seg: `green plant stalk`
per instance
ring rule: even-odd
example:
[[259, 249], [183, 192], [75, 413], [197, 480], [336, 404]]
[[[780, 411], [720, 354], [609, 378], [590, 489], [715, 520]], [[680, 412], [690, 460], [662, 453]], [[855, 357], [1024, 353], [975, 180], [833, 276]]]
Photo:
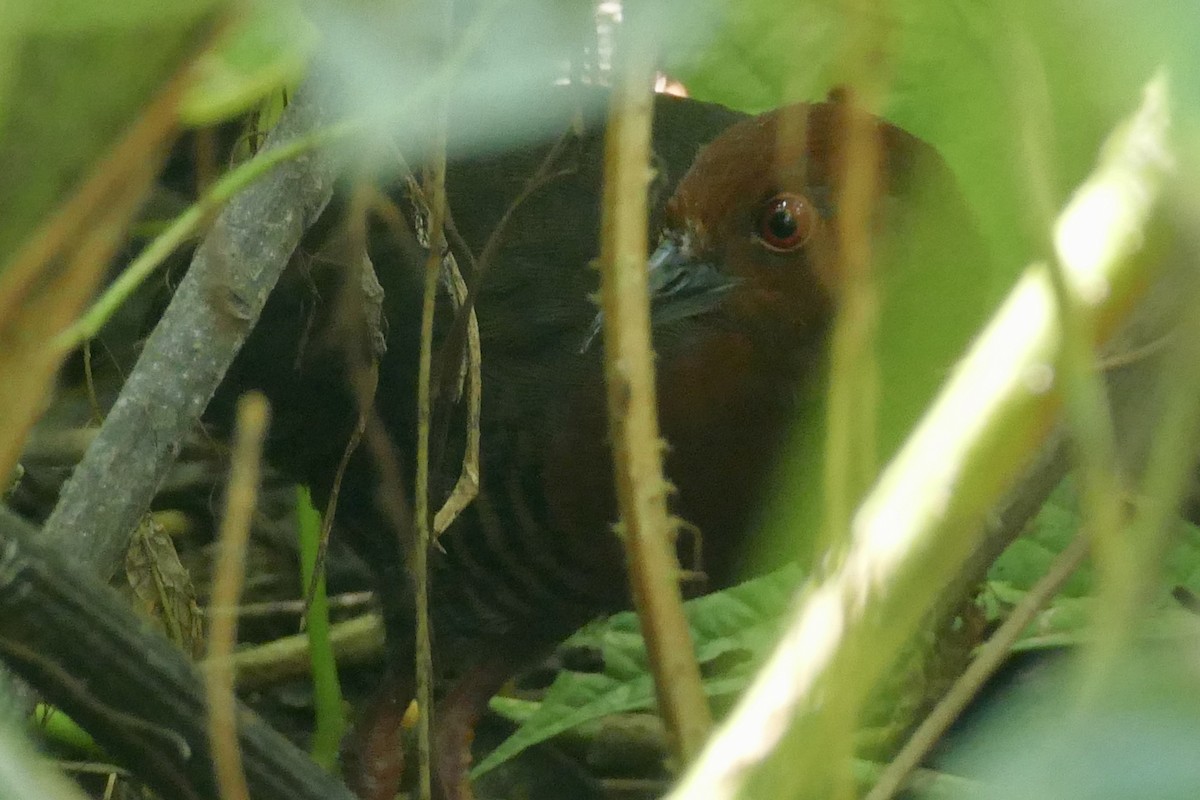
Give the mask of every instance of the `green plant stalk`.
[[[852, 701], [866, 696], [971, 557], [982, 534], [983, 519], [1046, 437], [1062, 402], [1053, 388], [1029, 380], [1057, 361], [1061, 330], [1045, 264], [1035, 264], [1027, 270], [855, 514], [850, 550], [838, 570], [802, 590], [797, 609], [774, 652], [746, 694], [670, 798], [678, 800], [760, 797], [825, 798], [832, 778], [843, 768], [815, 758], [839, 722], [827, 719], [828, 709], [847, 702], [829, 703], [829, 692], [848, 693]], [[1106, 339], [1142, 292], [1153, 265], [1135, 255], [1168, 171], [1166, 80], [1159, 76], [1148, 84], [1140, 109], [1108, 141], [1096, 168], [1061, 215], [1088, 229], [1112, 233], [1093, 252], [1086, 271], [1072, 274], [1072, 287], [1096, 305], [1094, 340]], [[1097, 284], [1104, 292], [1085, 292]]]
[[[314, 695], [315, 729], [310, 750], [313, 759], [331, 772], [336, 768], [340, 744], [347, 725], [332, 641], [325, 577], [323, 573], [318, 576], [306, 619], [306, 632], [309, 645]], [[300, 559], [302, 587], [312, 585], [321, 535], [321, 521], [319, 512], [314, 508], [308, 487], [298, 487], [296, 508], [300, 537]]]
[[[836, 236], [837, 242], [838, 306], [830, 342], [831, 362], [826, 416], [821, 537], [815, 552], [823, 555], [819, 571], [836, 568], [848, 547], [854, 510], [879, 470], [877, 446], [880, 396], [878, 347], [879, 295], [872, 244], [872, 223], [879, 201], [878, 192], [883, 144], [868, 111], [877, 111], [883, 95], [888, 48], [886, 29], [881, 23], [887, 4], [868, 0], [842, 0], [847, 19], [855, 20], [843, 41], [842, 69], [849, 78], [850, 98], [840, 112], [844, 141], [844, 160], [838, 170]], [[829, 695], [827, 738], [821, 757], [831, 767], [825, 794], [833, 800], [847, 800], [857, 795], [849, 765], [855, 750], [855, 726], [862, 713], [863, 697], [835, 692]]]
[[430, 478], [430, 437], [433, 399], [431, 386], [433, 326], [438, 280], [441, 273], [445, 238], [446, 197], [445, 190], [446, 164], [446, 108], [444, 102], [438, 104], [438, 128], [431, 144], [423, 189], [430, 205], [429, 250], [425, 266], [418, 379], [418, 429], [414, 511], [416, 518], [417, 543], [413, 567], [415, 576], [416, 636], [415, 648], [416, 698], [420, 712], [417, 727], [418, 749], [418, 797], [422, 800], [432, 799], [432, 758], [433, 675], [428, 551], [432, 543], [429, 488]]
[[672, 522], [667, 507], [668, 484], [663, 476], [650, 327], [646, 230], [655, 48], [634, 14], [646, 8], [627, 3], [610, 102], [610, 121], [606, 132], [600, 244], [600, 299], [603, 318], [604, 362], [610, 440], [613, 446], [614, 481], [631, 594], [646, 643], [660, 713], [665, 722], [673, 755], [681, 765], [695, 759], [713, 725], [682, 602]]
[[215, 183], [203, 197], [179, 215], [140, 253], [82, 316], [55, 339], [54, 346], [61, 352], [70, 351], [96, 335], [143, 281], [179, 247], [198, 231], [207, 220], [236, 194], [268, 173], [278, 165], [352, 133], [360, 126], [348, 122], [332, 126], [259, 154], [225, 175]]

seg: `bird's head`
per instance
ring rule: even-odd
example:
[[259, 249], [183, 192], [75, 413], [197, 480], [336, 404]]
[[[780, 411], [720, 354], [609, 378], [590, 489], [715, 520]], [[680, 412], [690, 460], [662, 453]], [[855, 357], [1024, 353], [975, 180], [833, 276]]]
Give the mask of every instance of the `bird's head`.
[[[846, 101], [836, 99], [824, 103], [795, 105], [739, 122], [701, 150], [666, 206], [664, 231], [649, 264], [653, 325], [658, 330], [707, 316], [730, 320], [740, 329], [759, 327], [773, 337], [808, 338], [828, 321], [838, 286], [839, 245], [837, 219], [848, 116]], [[881, 153], [877, 197], [890, 201], [873, 203], [872, 230], [880, 227], [894, 200], [907, 194], [915, 160], [934, 151], [918, 139], [881, 120], [870, 118]]]

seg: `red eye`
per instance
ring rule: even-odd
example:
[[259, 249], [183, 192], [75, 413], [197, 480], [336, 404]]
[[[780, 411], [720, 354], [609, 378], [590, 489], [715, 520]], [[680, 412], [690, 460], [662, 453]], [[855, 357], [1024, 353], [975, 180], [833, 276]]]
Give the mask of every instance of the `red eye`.
[[806, 198], [797, 194], [785, 193], [777, 195], [763, 205], [758, 214], [756, 225], [756, 233], [760, 240], [770, 249], [783, 252], [795, 250], [806, 243], [816, 228], [818, 221], [817, 211]]

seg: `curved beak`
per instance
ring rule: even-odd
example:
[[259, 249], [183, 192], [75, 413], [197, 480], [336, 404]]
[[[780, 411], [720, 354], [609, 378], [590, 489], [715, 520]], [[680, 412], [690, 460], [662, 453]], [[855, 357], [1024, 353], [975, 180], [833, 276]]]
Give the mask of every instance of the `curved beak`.
[[[714, 264], [694, 258], [683, 240], [672, 237], [663, 239], [648, 261], [648, 285], [651, 307], [651, 326], [657, 327], [712, 311], [738, 282]], [[593, 344], [603, 326], [603, 311], [600, 310], [589, 329], [580, 352], [586, 352]]]

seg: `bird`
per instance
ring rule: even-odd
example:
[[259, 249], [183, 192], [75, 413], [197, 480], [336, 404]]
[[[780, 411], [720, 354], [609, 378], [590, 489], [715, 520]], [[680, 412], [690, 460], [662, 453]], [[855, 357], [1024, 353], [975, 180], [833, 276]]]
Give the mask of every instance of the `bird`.
[[[447, 683], [434, 710], [434, 776], [441, 798], [458, 800], [471, 796], [466, 776], [472, 731], [491, 696], [520, 670], [534, 664], [584, 623], [631, 606], [624, 557], [614, 526], [617, 516], [595, 301], [603, 124], [533, 145], [451, 159], [446, 193], [460, 251], [480, 253], [495, 234], [494, 258], [479, 271], [475, 303], [482, 354], [480, 493], [431, 548], [431, 606], [435, 663]], [[653, 251], [647, 265], [660, 423], [672, 513], [683, 522], [677, 548], [690, 594], [727, 586], [737, 579], [762, 501], [777, 487], [773, 478], [801, 405], [823, 379], [840, 286], [839, 206], [851, 100], [835, 95], [751, 117], [697, 101], [660, 97], [656, 102], [654, 180], [651, 189]], [[265, 391], [277, 410], [271, 455], [326, 500], [340, 480], [336, 525], [374, 568], [388, 626], [394, 680], [359, 729], [391, 726], [412, 696], [413, 600], [407, 565], [386, 506], [411, 501], [422, 275], [427, 253], [417, 239], [372, 226], [369, 253], [385, 292], [386, 348], [375, 373], [374, 409], [402, 468], [402, 487], [388, 486], [372, 448], [360, 444], [344, 466], [342, 456], [359, 423], [350, 354], [368, 350], [362, 325], [347, 324], [335, 278], [317, 268], [337, 261], [332, 222], [310, 237], [298, 279], [274, 295], [216, 401], [253, 387]], [[893, 124], [855, 111], [874, 135], [880, 156], [870, 230], [896, 232], [931, 184], [956, 214], [964, 205], [949, 170], [932, 146]], [[441, 393], [434, 422], [433, 505], [449, 491], [463, 453], [466, 411]], [[453, 341], [455, 311], [443, 296], [435, 323], [435, 346]], [[355, 788], [365, 797], [392, 797], [389, 781], [365, 776]], [[392, 191], [401, 206], [413, 209], [403, 188]], [[543, 183], [529, 183], [541, 168]]]

